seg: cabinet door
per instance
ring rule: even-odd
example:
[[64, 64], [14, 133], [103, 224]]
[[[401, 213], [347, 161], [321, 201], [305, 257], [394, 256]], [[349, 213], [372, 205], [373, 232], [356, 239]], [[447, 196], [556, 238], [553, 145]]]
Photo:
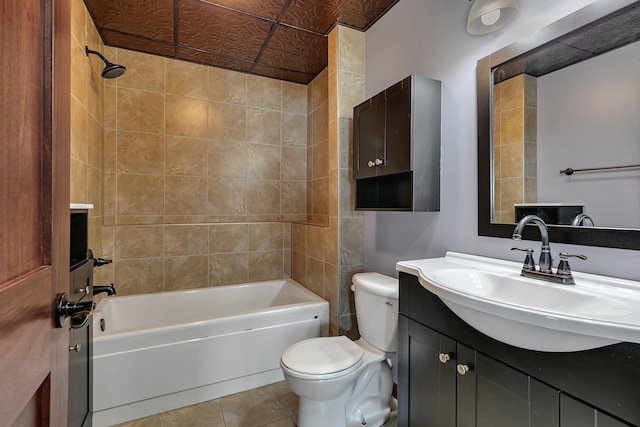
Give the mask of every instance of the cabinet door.
[[378, 175], [382, 175], [411, 171], [411, 78], [407, 78], [391, 87], [385, 91], [385, 134], [384, 157], [384, 164], [379, 167]]
[[557, 390], [547, 386], [524, 374], [496, 360], [463, 345], [457, 344], [458, 360], [457, 427], [511, 427], [518, 426], [541, 427], [558, 427], [559, 399]]
[[580, 402], [566, 395], [561, 395], [560, 417], [561, 427], [628, 427], [629, 425], [613, 418], [605, 414], [590, 406]]
[[353, 124], [354, 128], [354, 178], [358, 179], [376, 176], [379, 165], [384, 161], [384, 115], [383, 94], [379, 94], [354, 108], [354, 120]]
[[400, 315], [399, 381], [398, 398], [399, 406], [398, 427], [432, 427], [455, 426], [455, 341]]

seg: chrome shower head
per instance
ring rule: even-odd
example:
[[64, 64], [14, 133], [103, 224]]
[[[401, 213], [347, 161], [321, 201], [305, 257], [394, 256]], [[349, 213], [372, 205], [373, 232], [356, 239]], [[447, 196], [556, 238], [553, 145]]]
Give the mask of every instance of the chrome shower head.
[[126, 67], [121, 65], [112, 63], [106, 59], [103, 55], [96, 51], [91, 50], [85, 45], [85, 51], [86, 55], [93, 54], [97, 56], [103, 60], [106, 64], [101, 74], [103, 78], [110, 78], [108, 79], [116, 78], [122, 75], [126, 71]]

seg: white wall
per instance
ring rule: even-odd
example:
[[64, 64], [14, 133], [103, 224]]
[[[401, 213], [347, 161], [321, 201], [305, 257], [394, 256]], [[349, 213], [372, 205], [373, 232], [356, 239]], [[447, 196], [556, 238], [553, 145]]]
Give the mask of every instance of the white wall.
[[[507, 45], [532, 34], [537, 30], [592, 2], [592, 0], [520, 0], [520, 15], [510, 26], [494, 34], [483, 36], [471, 36], [466, 33], [466, 20], [471, 4], [468, 0], [401, 0], [366, 33], [366, 96], [370, 97], [413, 72], [443, 81], [441, 212], [436, 213], [370, 212], [365, 213], [365, 266], [368, 270], [396, 276], [395, 263], [400, 260], [439, 257], [450, 250], [520, 261], [521, 256], [510, 251], [514, 242], [505, 239], [477, 236], [477, 152], [475, 71], [477, 60]], [[589, 255], [589, 261], [573, 261], [573, 270], [617, 276], [640, 280], [640, 270], [633, 267], [640, 255], [637, 251], [557, 244], [552, 242], [551, 248], [554, 253], [564, 250]], [[539, 242], [527, 242], [538, 252]]]
[[562, 175], [558, 172], [570, 166], [574, 169], [635, 164], [640, 164], [640, 123], [638, 116], [640, 105], [640, 43], [635, 43], [538, 78], [537, 83], [538, 120], [537, 145], [537, 154], [542, 161], [538, 161], [538, 202], [576, 202], [585, 204], [585, 209], [598, 227], [640, 228], [640, 170], [577, 173], [571, 176]]

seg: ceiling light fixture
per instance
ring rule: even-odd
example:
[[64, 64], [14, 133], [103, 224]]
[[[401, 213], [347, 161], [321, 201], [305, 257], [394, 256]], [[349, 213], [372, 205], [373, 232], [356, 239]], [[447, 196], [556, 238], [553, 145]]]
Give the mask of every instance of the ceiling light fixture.
[[501, 29], [515, 19], [519, 10], [517, 0], [475, 0], [470, 10], [467, 25], [467, 33], [474, 35], [481, 35], [490, 33]]

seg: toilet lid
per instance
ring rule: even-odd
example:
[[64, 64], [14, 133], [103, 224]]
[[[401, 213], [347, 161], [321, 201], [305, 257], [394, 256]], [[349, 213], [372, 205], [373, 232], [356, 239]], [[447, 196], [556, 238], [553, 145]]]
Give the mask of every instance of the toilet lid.
[[283, 364], [288, 368], [299, 373], [315, 375], [324, 375], [334, 373], [348, 369], [355, 365], [363, 359], [364, 353], [362, 349], [345, 336], [339, 336], [337, 337], [324, 337], [308, 339], [295, 344], [288, 348], [283, 354], [281, 359]]

